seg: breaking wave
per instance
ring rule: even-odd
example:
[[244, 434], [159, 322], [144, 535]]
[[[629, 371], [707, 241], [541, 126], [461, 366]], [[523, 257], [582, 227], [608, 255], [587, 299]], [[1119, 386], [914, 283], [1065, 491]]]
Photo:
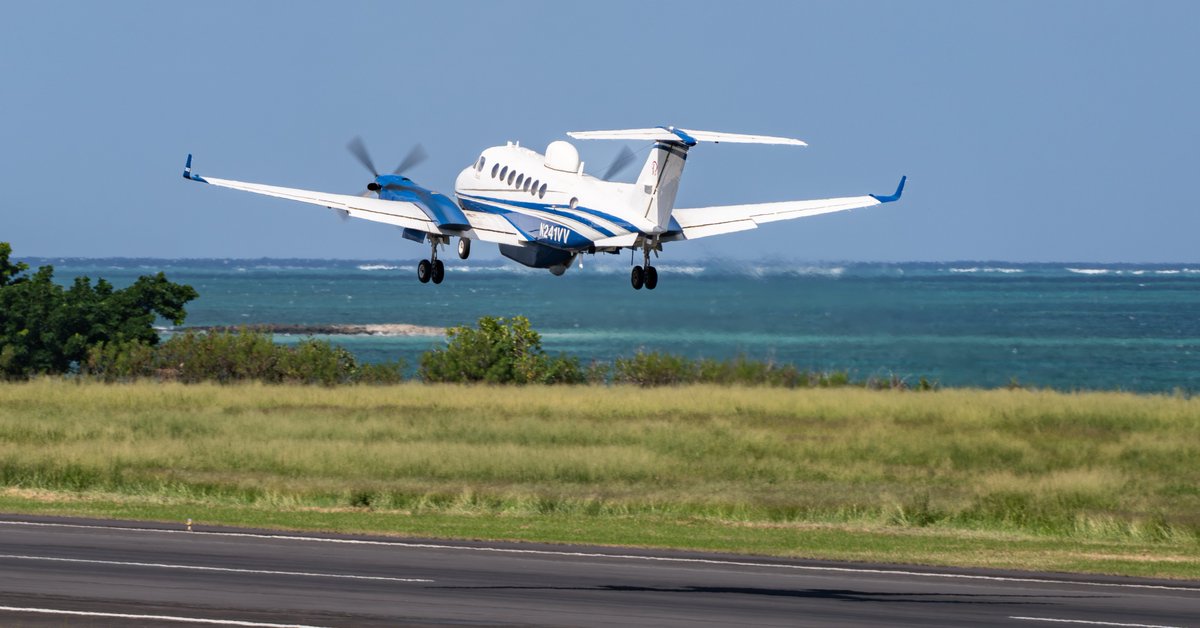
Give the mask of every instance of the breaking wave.
[[969, 267], [965, 268], [948, 268], [951, 273], [988, 273], [1015, 274], [1024, 273], [1025, 269], [1004, 267]]

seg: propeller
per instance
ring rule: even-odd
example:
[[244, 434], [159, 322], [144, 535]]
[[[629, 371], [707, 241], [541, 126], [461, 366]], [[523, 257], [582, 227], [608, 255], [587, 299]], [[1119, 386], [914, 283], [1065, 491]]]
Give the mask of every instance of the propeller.
[[633, 151], [624, 145], [618, 154], [613, 160], [601, 179], [610, 180], [630, 165], [636, 156]]
[[[356, 136], [347, 144], [347, 148], [356, 159], [372, 174], [374, 178], [378, 178], [380, 174], [363, 141], [360, 136]], [[398, 166], [393, 170], [391, 174], [400, 175], [417, 166], [428, 158], [428, 154], [420, 143], [416, 143]], [[377, 192], [384, 188], [395, 189], [400, 189], [400, 185], [392, 184], [382, 187], [373, 180], [362, 195], [367, 197], [370, 192]]]
[[378, 177], [379, 173], [367, 150], [365, 145], [360, 136], [356, 136], [347, 144], [347, 148], [358, 160], [373, 176]]
[[428, 158], [428, 154], [420, 143], [416, 143], [410, 150], [404, 159], [392, 173], [399, 175], [417, 166]]

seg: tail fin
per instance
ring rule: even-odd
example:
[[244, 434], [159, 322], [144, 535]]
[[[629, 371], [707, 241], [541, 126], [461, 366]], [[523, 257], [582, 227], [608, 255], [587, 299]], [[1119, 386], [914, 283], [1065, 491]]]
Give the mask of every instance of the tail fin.
[[676, 142], [666, 142], [658, 141], [653, 147], [636, 182], [638, 189], [643, 195], [645, 206], [638, 209], [647, 219], [655, 224], [657, 233], [665, 232], [669, 225], [687, 155], [688, 145]]

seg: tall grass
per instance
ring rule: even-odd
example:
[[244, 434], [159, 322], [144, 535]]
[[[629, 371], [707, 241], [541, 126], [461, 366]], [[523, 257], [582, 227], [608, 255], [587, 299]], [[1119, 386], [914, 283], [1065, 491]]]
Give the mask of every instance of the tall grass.
[[47, 380], [0, 386], [0, 486], [280, 507], [363, 508], [483, 515], [569, 513], [602, 516], [672, 514], [750, 522], [829, 522], [1003, 530], [1084, 538], [1195, 538], [1200, 526], [1200, 399], [1115, 393], [944, 390], [920, 395], [894, 391], [687, 386], [670, 388], [560, 386], [500, 387], [405, 384], [330, 388], [256, 385], [100, 384]]

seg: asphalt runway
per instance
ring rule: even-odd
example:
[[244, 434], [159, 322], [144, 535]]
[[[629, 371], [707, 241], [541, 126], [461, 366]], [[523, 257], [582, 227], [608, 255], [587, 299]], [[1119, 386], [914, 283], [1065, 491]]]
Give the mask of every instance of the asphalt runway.
[[560, 626], [905, 626], [1200, 626], [1200, 583], [972, 570], [948, 570], [593, 547], [400, 540], [382, 537], [288, 534], [249, 530], [201, 528], [189, 533], [182, 526], [0, 515], [0, 626], [151, 626], [226, 625], [249, 626], [547, 625]]

